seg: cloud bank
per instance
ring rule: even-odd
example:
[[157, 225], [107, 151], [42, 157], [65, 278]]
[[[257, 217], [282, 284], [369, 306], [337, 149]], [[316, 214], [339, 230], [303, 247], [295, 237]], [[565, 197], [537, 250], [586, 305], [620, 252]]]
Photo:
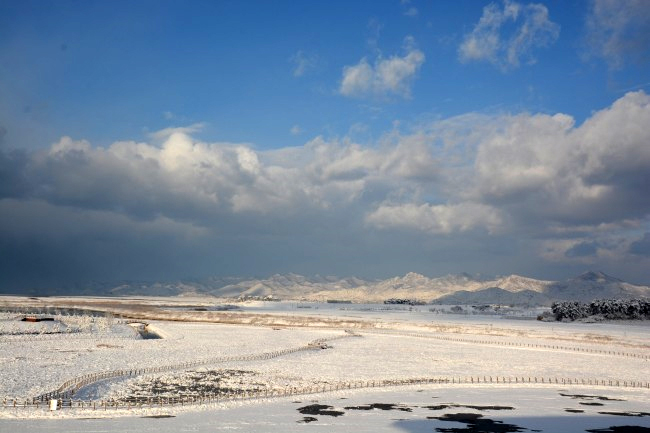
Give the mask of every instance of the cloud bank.
[[471, 271], [486, 271], [480, 266], [494, 266], [488, 253], [503, 264], [500, 272], [535, 269], [541, 263], [566, 263], [578, 266], [622, 266], [634, 276], [647, 270], [650, 223], [650, 128], [650, 97], [641, 91], [627, 94], [579, 125], [567, 114], [470, 114], [414, 126], [407, 131], [393, 130], [368, 147], [347, 139], [314, 138], [302, 146], [260, 151], [248, 144], [199, 141], [194, 136], [202, 125], [168, 129], [152, 134], [149, 142], [121, 141], [104, 148], [65, 136], [46, 150], [28, 152], [0, 151], [0, 249], [4, 281], [35, 285], [80, 278], [112, 279], [227, 274], [258, 274], [289, 271], [368, 275], [382, 270], [390, 275], [414, 269], [431, 273], [463, 270], [449, 264]]

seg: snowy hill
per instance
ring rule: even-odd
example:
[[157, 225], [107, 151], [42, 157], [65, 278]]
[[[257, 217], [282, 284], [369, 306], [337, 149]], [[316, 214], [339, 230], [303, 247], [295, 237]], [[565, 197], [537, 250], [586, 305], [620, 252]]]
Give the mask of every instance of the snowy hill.
[[538, 292], [544, 292], [556, 282], [550, 281], [538, 280], [517, 275], [511, 275], [499, 279], [494, 282], [494, 286], [512, 292], [516, 292], [528, 290], [532, 290]]
[[608, 299], [642, 297], [650, 297], [650, 288], [646, 286], [638, 286], [627, 283], [621, 280], [607, 275], [601, 272], [592, 272], [590, 271], [571, 279], [553, 284], [544, 292], [551, 298], [559, 300], [573, 300], [587, 302], [597, 299]]
[[281, 299], [299, 299], [307, 297], [316, 293], [341, 290], [347, 290], [363, 286], [368, 282], [355, 278], [348, 278], [338, 279], [334, 277], [323, 277], [317, 276], [313, 278], [309, 278], [301, 275], [291, 273], [286, 275], [276, 274], [266, 279], [245, 280], [222, 287], [216, 287], [208, 292], [214, 296], [227, 297], [252, 296], [263, 297], [271, 296]]
[[549, 305], [553, 302], [542, 293], [532, 290], [525, 290], [511, 291], [496, 287], [488, 288], [472, 292], [464, 290], [458, 291], [452, 294], [441, 297], [432, 302], [439, 304], [458, 304], [462, 305], [479, 304], [518, 305]]

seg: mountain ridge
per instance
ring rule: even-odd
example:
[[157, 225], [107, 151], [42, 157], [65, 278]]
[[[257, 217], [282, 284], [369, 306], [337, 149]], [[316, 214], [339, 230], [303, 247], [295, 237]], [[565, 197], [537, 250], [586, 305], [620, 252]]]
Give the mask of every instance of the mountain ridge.
[[96, 283], [74, 292], [79, 295], [136, 296], [212, 296], [220, 298], [269, 298], [286, 300], [313, 301], [343, 300], [357, 302], [383, 302], [389, 299], [407, 299], [430, 303], [548, 305], [556, 301], [575, 301], [588, 302], [598, 299], [650, 297], [650, 287], [631, 284], [598, 271], [589, 271], [563, 281], [540, 280], [515, 274], [492, 278], [463, 274], [450, 274], [439, 277], [430, 277], [414, 272], [382, 280], [366, 280], [355, 277], [342, 278], [330, 276], [319, 276], [309, 277], [293, 273], [272, 275], [266, 278], [224, 277], [213, 277], [200, 280], [189, 280], [170, 282], [135, 282], [123, 281], [118, 284]]

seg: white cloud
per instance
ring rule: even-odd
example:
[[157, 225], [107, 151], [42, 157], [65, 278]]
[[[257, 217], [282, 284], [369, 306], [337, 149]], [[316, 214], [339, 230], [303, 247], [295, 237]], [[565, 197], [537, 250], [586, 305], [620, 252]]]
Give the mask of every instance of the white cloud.
[[372, 89], [375, 73], [372, 66], [371, 67], [364, 57], [359, 63], [353, 66], [345, 66], [343, 70], [343, 77], [340, 88], [340, 92], [347, 96], [369, 93]]
[[367, 96], [383, 96], [392, 94], [408, 98], [410, 94], [412, 82], [425, 60], [425, 54], [414, 47], [413, 39], [409, 37], [405, 39], [405, 54], [401, 57], [396, 55], [389, 58], [378, 57], [372, 66], [365, 57], [358, 64], [344, 67], [342, 80], [339, 91], [346, 96], [362, 97]]
[[292, 126], [290, 130], [291, 135], [300, 135], [302, 132], [302, 130], [300, 126], [296, 124], [297, 125]]
[[[549, 19], [548, 9], [542, 4], [529, 3], [525, 5], [509, 0], [504, 0], [502, 9], [497, 3], [492, 3], [484, 7], [482, 16], [471, 32], [466, 34], [458, 50], [458, 55], [461, 62], [482, 61], [487, 61], [503, 70], [519, 67], [522, 60], [529, 64], [537, 62], [532, 52], [534, 48], [547, 46], [555, 42], [559, 36], [560, 26]], [[514, 25], [513, 31], [508, 30]]]
[[502, 128], [485, 137], [477, 146], [472, 189], [464, 191], [470, 198], [500, 206], [521, 221], [522, 226], [528, 223], [542, 232], [553, 225], [557, 231], [558, 226], [570, 227], [620, 225], [626, 222], [647, 218], [650, 213], [650, 203], [646, 198], [650, 185], [650, 133], [644, 126], [650, 119], [650, 98], [644, 92], [628, 93], [609, 107], [596, 113], [580, 126], [575, 126], [572, 119], [565, 115], [522, 115], [504, 118]]
[[318, 62], [318, 57], [314, 54], [308, 54], [301, 50], [300, 50], [290, 57], [290, 62], [292, 62], [294, 66], [293, 73], [294, 77], [301, 77], [311, 70], [315, 68]]
[[650, 3], [646, 0], [592, 0], [590, 10], [587, 19], [587, 41], [590, 50], [590, 54], [604, 59], [612, 69], [622, 68], [626, 62], [637, 61], [647, 62], [650, 51]]
[[448, 234], [456, 232], [463, 232], [480, 227], [492, 232], [498, 230], [503, 223], [499, 210], [484, 204], [466, 202], [468, 203], [438, 205], [424, 204], [381, 205], [366, 216], [366, 223], [381, 229], [405, 228], [432, 234]]
[[413, 17], [415, 17], [419, 15], [419, 12], [417, 8], [412, 6], [410, 7], [409, 7], [402, 13], [406, 16]]
[[192, 134], [200, 131], [205, 128], [205, 124], [201, 122], [184, 127], [171, 127], [160, 130], [152, 133], [151, 137], [157, 140], [163, 140], [172, 135], [177, 133], [184, 134]]
[[[405, 135], [393, 130], [371, 146], [359, 144], [348, 138], [333, 141], [318, 137], [301, 147], [262, 151], [245, 144], [207, 143], [196, 140], [190, 132], [200, 130], [200, 125], [162, 130], [151, 135], [161, 144], [117, 142], [106, 148], [94, 147], [87, 141], [63, 137], [47, 151], [28, 155], [20, 166], [11, 168], [16, 178], [29, 179], [21, 188], [34, 188], [27, 195], [56, 203], [102, 209], [118, 209], [128, 215], [162, 215], [172, 218], [193, 214], [201, 222], [221, 213], [252, 212], [281, 215], [298, 214], [307, 209], [336, 209], [355, 203], [369, 213], [376, 211], [378, 202], [422, 207], [419, 214], [441, 215], [442, 209], [461, 209], [465, 203], [491, 207], [523, 224], [536, 224], [538, 230], [560, 234], [562, 227], [605, 226], [642, 219], [650, 212], [647, 192], [650, 187], [650, 144], [650, 97], [641, 90], [624, 96], [577, 127], [568, 115], [525, 114], [501, 116], [469, 115], [437, 121]], [[0, 164], [16, 166], [17, 161], [6, 157]]]

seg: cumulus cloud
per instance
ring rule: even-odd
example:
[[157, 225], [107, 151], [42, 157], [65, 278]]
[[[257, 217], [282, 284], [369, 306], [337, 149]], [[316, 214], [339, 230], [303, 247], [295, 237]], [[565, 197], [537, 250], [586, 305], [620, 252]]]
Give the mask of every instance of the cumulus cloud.
[[475, 162], [476, 178], [475, 194], [490, 202], [513, 206], [547, 222], [556, 221], [566, 224], [589, 222], [595, 224], [642, 218], [650, 212], [650, 203], [644, 198], [650, 185], [650, 149], [646, 144], [650, 138], [650, 133], [642, 126], [650, 117], [650, 98], [643, 91], [625, 95], [609, 108], [599, 111], [577, 128], [572, 118], [565, 115], [522, 115], [505, 118], [501, 130], [485, 138], [478, 148]]
[[378, 57], [372, 65], [365, 57], [355, 65], [343, 67], [343, 75], [339, 90], [342, 95], [355, 97], [397, 95], [406, 98], [410, 97], [412, 81], [426, 59], [424, 53], [415, 47], [413, 38], [409, 37], [405, 39], [404, 56], [395, 55], [389, 58]]
[[587, 41], [589, 48], [589, 55], [603, 58], [611, 68], [616, 69], [623, 67], [627, 62], [647, 62], [650, 56], [650, 3], [644, 0], [628, 0], [624, 1], [608, 0], [592, 0], [586, 23]]
[[548, 9], [542, 4], [530, 3], [525, 5], [514, 1], [504, 0], [501, 7], [498, 3], [492, 3], [484, 7], [482, 16], [472, 30], [464, 38], [458, 50], [458, 57], [461, 62], [486, 61], [505, 71], [511, 69], [519, 67], [522, 61], [529, 64], [537, 62], [532, 52], [539, 47], [545, 47], [555, 42], [559, 36], [560, 26], [550, 20]]

